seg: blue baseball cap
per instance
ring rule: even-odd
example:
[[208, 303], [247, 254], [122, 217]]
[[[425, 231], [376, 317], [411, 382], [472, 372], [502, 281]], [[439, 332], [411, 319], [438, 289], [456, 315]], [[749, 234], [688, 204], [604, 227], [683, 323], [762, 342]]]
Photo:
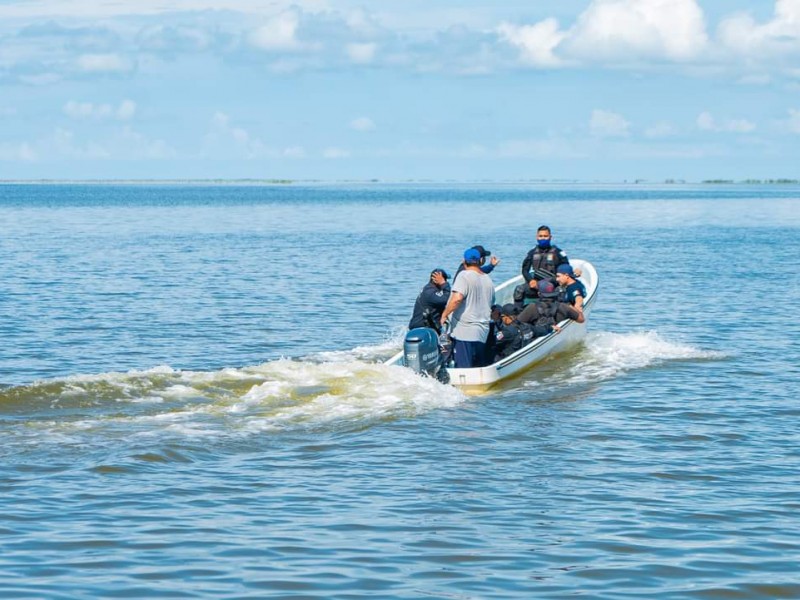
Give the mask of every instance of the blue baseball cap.
[[557, 266], [557, 273], [562, 273], [574, 278], [575, 276], [574, 271], [571, 265], [567, 263]]
[[478, 265], [482, 257], [480, 251], [474, 248], [468, 248], [464, 253], [464, 262], [468, 265]]

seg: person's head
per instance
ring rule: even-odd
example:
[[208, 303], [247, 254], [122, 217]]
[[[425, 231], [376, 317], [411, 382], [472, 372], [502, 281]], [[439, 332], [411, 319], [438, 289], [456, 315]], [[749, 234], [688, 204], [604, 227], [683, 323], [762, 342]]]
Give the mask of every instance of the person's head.
[[481, 259], [480, 264], [482, 265], [484, 264], [487, 257], [491, 256], [491, 252], [483, 247], [482, 245], [477, 245], [472, 247], [476, 250], [481, 254]]
[[551, 244], [552, 239], [552, 235], [549, 226], [545, 225], [541, 225], [537, 230], [537, 245], [541, 248], [549, 248]]
[[575, 274], [573, 269], [571, 265], [567, 264], [562, 264], [557, 267], [556, 279], [559, 285], [565, 285], [570, 283], [575, 280]]
[[468, 248], [464, 253], [464, 265], [468, 267], [473, 266], [479, 267], [481, 263], [481, 253], [475, 248]]
[[518, 308], [514, 303], [510, 303], [502, 306], [500, 313], [504, 324], [508, 325], [513, 322], [516, 318], [519, 312]]
[[448, 273], [444, 269], [440, 268], [435, 268], [430, 275], [430, 280], [438, 286], [439, 285], [433, 280], [442, 277], [446, 281], [450, 278]]
[[539, 281], [537, 285], [538, 289], [538, 295], [540, 299], [546, 300], [550, 300], [554, 299], [558, 296], [558, 292], [556, 288], [551, 281], [544, 279]]
[[499, 305], [494, 304], [496, 305], [492, 305], [491, 310], [491, 317], [492, 321], [497, 321], [501, 319], [501, 315], [502, 307]]

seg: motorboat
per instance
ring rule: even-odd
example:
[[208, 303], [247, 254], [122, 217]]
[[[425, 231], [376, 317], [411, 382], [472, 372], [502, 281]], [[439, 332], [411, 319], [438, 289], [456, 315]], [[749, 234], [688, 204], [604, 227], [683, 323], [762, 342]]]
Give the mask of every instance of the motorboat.
[[[552, 355], [563, 352], [580, 343], [586, 335], [589, 316], [597, 297], [599, 278], [595, 267], [587, 261], [578, 259], [571, 259], [570, 263], [576, 271], [580, 269], [580, 280], [586, 288], [587, 296], [584, 301], [583, 309], [586, 320], [582, 323], [567, 319], [559, 323], [559, 329], [545, 336], [535, 338], [530, 344], [488, 366], [472, 368], [459, 368], [444, 366], [447, 376], [441, 379], [466, 391], [481, 392], [526, 370]], [[515, 288], [525, 281], [521, 274], [502, 283], [495, 288], [495, 303], [501, 305], [512, 302]], [[389, 365], [410, 366], [406, 351], [402, 350], [385, 362]], [[428, 330], [434, 335], [433, 330]]]

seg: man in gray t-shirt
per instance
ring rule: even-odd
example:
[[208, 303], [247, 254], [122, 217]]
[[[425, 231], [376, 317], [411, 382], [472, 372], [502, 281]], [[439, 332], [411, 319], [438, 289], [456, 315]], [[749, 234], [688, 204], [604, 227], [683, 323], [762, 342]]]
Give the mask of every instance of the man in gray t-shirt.
[[491, 278], [480, 269], [480, 252], [473, 247], [464, 252], [464, 269], [453, 284], [447, 306], [442, 314], [441, 321], [442, 325], [452, 313], [450, 333], [454, 339], [455, 368], [467, 368], [484, 366], [485, 345], [489, 332], [489, 325], [491, 318], [491, 307], [494, 303], [494, 288]]

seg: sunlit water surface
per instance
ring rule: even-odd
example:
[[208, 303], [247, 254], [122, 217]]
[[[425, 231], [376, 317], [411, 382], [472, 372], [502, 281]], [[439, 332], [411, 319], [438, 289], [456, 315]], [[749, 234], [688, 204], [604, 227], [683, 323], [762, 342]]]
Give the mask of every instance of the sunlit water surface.
[[[800, 598], [800, 457], [797, 389], [800, 360], [796, 311], [800, 262], [800, 190], [794, 187], [290, 186], [51, 186], [0, 186], [0, 596], [6, 598], [203, 597], [236, 598], [470, 598], [591, 597]], [[381, 362], [399, 348], [415, 297], [433, 266], [455, 269], [464, 248], [481, 242], [501, 258], [495, 283], [515, 275], [540, 223], [550, 224], [562, 249], [597, 266], [602, 285], [585, 344], [478, 398]]]

